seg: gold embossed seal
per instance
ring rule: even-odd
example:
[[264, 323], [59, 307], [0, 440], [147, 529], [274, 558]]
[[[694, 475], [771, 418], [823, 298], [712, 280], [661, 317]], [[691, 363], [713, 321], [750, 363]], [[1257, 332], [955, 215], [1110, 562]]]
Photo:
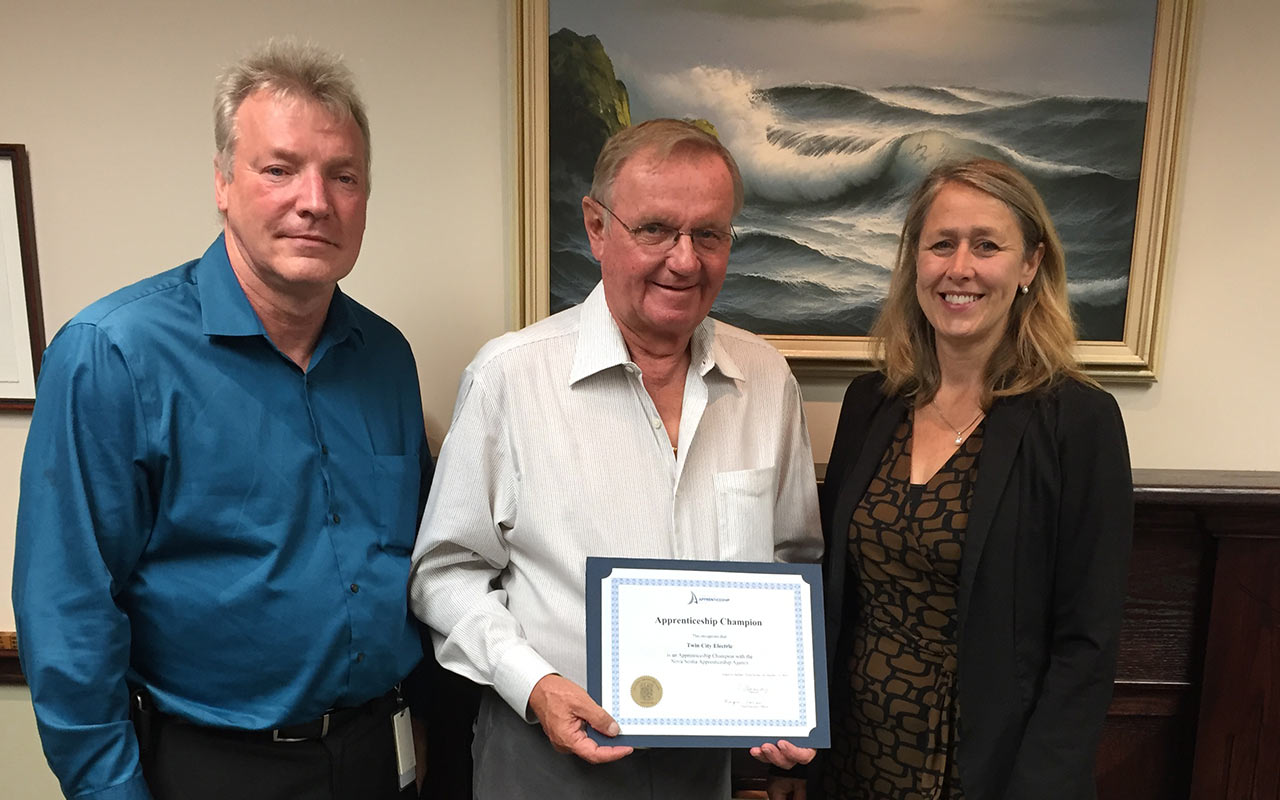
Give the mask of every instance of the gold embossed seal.
[[649, 676], [640, 676], [632, 683], [630, 691], [632, 698], [637, 705], [647, 708], [657, 705], [661, 700], [663, 691], [660, 683], [656, 678]]

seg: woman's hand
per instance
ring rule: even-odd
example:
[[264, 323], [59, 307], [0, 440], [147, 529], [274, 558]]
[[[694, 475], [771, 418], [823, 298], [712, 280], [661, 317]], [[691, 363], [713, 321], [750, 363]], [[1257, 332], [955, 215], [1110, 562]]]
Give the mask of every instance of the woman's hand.
[[759, 761], [784, 769], [789, 769], [799, 764], [807, 764], [816, 756], [816, 749], [798, 747], [785, 740], [780, 740], [776, 744], [766, 743], [750, 749], [750, 754]]

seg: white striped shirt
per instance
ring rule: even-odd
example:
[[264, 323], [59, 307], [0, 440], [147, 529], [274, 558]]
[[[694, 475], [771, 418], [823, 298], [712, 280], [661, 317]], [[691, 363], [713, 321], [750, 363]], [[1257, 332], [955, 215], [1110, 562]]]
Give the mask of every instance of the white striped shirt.
[[439, 663], [479, 683], [492, 686], [522, 716], [534, 684], [552, 671], [586, 686], [584, 569], [586, 556], [757, 561], [818, 561], [822, 548], [812, 456], [797, 383], [779, 353], [756, 335], [706, 318], [691, 337], [691, 362], [686, 379], [676, 455], [598, 285], [583, 304], [487, 343], [463, 373], [451, 427], [443, 444], [413, 558], [410, 597], [414, 612], [431, 627]]

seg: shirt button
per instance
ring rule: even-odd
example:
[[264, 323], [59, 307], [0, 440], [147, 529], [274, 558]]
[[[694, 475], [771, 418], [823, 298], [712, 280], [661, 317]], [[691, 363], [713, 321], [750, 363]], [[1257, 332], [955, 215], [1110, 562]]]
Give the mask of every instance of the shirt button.
[[350, 590], [354, 595], [354, 593], [358, 593], [359, 589], [359, 585], [354, 583], [350, 585]]
[[365, 656], [366, 655], [363, 652], [357, 653], [356, 658], [356, 662], [359, 663], [363, 661]]
[[336, 513], [335, 512], [332, 516], [332, 521], [336, 524], [340, 523], [340, 516]]
[[662, 425], [662, 421], [660, 417], [656, 417], [652, 419], [652, 424], [655, 430], [661, 429]]
[[322, 444], [321, 451], [322, 455], [327, 455], [329, 451], [328, 452], [327, 446], [323, 445]]
[[626, 364], [625, 369], [629, 374], [634, 375], [638, 373], [638, 367], [632, 364]]

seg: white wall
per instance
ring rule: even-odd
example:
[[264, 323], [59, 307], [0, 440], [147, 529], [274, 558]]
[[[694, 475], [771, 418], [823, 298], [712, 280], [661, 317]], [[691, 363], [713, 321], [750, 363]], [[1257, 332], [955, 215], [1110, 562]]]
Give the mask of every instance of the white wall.
[[[373, 123], [375, 188], [362, 258], [344, 288], [397, 324], [413, 343], [420, 367], [430, 435], [436, 447], [447, 425], [459, 372], [480, 344], [511, 324], [514, 192], [511, 5], [503, 0], [367, 0], [363, 3], [159, 0], [101, 3], [86, 0], [0, 1], [5, 30], [0, 57], [0, 141], [25, 143], [30, 151], [46, 327], [50, 335], [80, 307], [120, 285], [199, 255], [218, 230], [212, 197], [210, 106], [213, 78], [219, 67], [268, 35], [292, 33], [346, 53], [364, 88]], [[1181, 143], [1161, 381], [1151, 386], [1113, 386], [1124, 410], [1135, 467], [1280, 470], [1279, 368], [1273, 349], [1280, 337], [1280, 258], [1271, 238], [1280, 221], [1280, 160], [1271, 142], [1280, 127], [1280, 106], [1271, 101], [1280, 66], [1270, 35], [1280, 28], [1280, 5], [1271, 0], [1217, 0], [1196, 11], [1186, 119]], [[56, 797], [39, 755], [24, 690], [0, 690], [0, 782], [7, 797]], [[27, 428], [26, 414], [0, 414], [0, 594], [0, 630], [13, 630], [9, 584], [19, 465]], [[804, 386], [817, 461], [826, 461], [842, 388], [837, 382], [809, 382]]]
[[[415, 346], [433, 449], [438, 447], [449, 420], [460, 371], [482, 343], [507, 328], [513, 305], [508, 269], [512, 254], [514, 109], [510, 94], [512, 16], [506, 3], [381, 0], [361, 4], [320, 0], [200, 2], [172, 0], [132, 0], [126, 4], [65, 0], [37, 3], [1, 0], [5, 29], [0, 59], [0, 141], [25, 143], [29, 151], [46, 332], [49, 337], [80, 308], [115, 288], [200, 255], [220, 230], [212, 192], [212, 95], [215, 76], [223, 66], [271, 35], [295, 34], [344, 53], [362, 87], [373, 125], [374, 187], [362, 257], [344, 289], [395, 323]], [[0, 625], [0, 630], [14, 630], [9, 594], [19, 468], [29, 415], [0, 413]]]
[[50, 800], [61, 797], [58, 784], [45, 762], [36, 730], [29, 692], [22, 686], [0, 686], [0, 790], [4, 797], [14, 800]]
[[1280, 315], [1274, 302], [1280, 295], [1280, 250], [1271, 241], [1280, 226], [1280, 153], [1274, 145], [1280, 126], [1280, 106], [1275, 101], [1280, 62], [1273, 36], [1280, 28], [1280, 4], [1272, 0], [1200, 0], [1191, 53], [1188, 102], [1181, 160], [1177, 172], [1181, 194], [1173, 219], [1172, 278], [1160, 381], [1149, 388], [1123, 387], [1115, 390], [1125, 415], [1135, 467], [1280, 470], [1280, 355]]

